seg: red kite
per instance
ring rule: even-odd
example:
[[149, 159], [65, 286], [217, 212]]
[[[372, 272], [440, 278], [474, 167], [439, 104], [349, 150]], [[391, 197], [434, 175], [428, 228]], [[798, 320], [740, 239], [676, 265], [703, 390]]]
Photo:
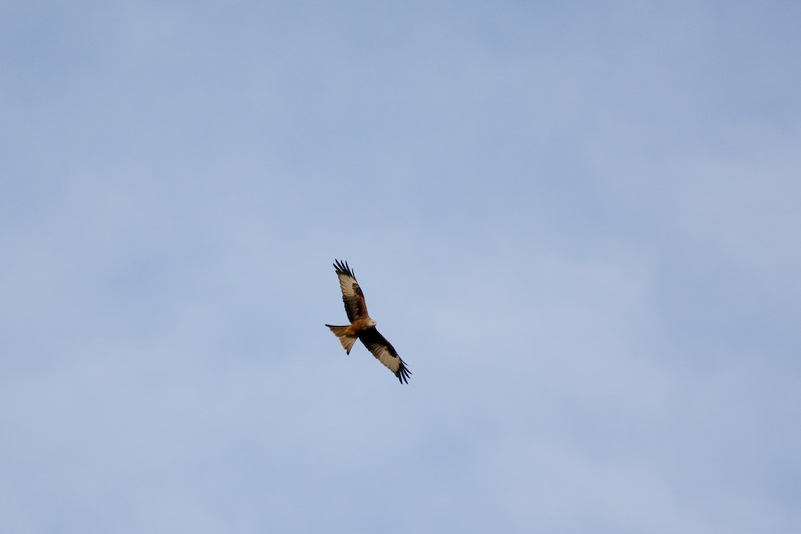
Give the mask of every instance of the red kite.
[[351, 324], [347, 326], [338, 326], [326, 325], [338, 338], [348, 355], [357, 337], [377, 359], [394, 373], [401, 383], [408, 383], [408, 378], [410, 374], [403, 361], [392, 346], [375, 328], [376, 323], [368, 314], [363, 293], [352, 271], [346, 262], [335, 261], [334, 266], [339, 279], [347, 316]]

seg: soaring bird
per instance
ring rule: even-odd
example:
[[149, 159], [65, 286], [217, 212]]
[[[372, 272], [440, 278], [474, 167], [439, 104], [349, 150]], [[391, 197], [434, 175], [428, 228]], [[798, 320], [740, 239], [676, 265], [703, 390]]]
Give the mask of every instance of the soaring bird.
[[376, 323], [368, 314], [363, 293], [352, 271], [346, 262], [335, 260], [334, 267], [340, 283], [345, 308], [350, 325], [346, 326], [338, 326], [326, 325], [338, 338], [344, 349], [349, 353], [356, 339], [360, 339], [370, 352], [384, 365], [392, 371], [402, 384], [407, 383], [411, 373], [390, 343], [375, 329]]

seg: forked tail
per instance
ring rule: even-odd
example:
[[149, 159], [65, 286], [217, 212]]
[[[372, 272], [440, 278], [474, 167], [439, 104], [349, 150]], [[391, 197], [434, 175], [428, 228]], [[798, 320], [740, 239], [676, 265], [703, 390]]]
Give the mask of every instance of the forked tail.
[[357, 338], [357, 336], [346, 335], [345, 332], [348, 327], [346, 326], [334, 326], [326, 324], [326, 325], [338, 338], [341, 344], [348, 354], [350, 351]]

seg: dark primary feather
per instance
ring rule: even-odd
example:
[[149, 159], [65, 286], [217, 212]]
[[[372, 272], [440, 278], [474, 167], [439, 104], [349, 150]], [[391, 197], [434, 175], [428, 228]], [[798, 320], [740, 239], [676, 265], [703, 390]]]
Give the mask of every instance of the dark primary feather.
[[343, 262], [339, 260], [335, 260], [334, 264], [337, 274], [345, 274], [350, 276], [355, 279], [355, 276], [353, 272], [346, 261]]

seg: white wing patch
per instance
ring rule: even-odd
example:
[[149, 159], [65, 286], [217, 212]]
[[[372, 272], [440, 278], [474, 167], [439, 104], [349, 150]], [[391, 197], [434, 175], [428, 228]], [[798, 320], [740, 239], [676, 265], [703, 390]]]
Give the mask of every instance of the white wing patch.
[[397, 373], [400, 366], [400, 358], [392, 355], [387, 347], [380, 345], [372, 345], [371, 350], [372, 354], [384, 365], [394, 373]]
[[353, 298], [360, 298], [353, 286], [358, 287], [358, 283], [356, 281], [352, 276], [345, 274], [339, 274], [338, 276], [343, 297], [348, 299]]

